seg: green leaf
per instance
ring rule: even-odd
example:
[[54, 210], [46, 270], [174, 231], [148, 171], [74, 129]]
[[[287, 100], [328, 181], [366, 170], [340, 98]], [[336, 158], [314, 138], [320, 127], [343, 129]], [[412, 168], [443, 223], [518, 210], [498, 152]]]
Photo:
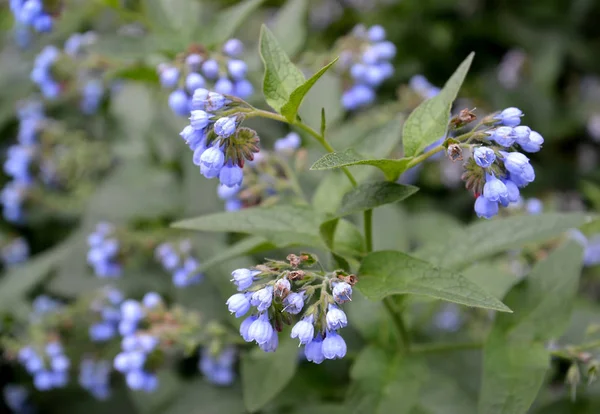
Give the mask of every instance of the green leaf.
[[219, 46], [220, 45], [233, 36], [238, 27], [245, 21], [250, 14], [262, 4], [264, 0], [246, 0], [224, 10], [219, 12], [208, 30], [206, 35], [203, 37], [205, 45], [209, 47]]
[[300, 52], [306, 40], [307, 34], [307, 23], [306, 19], [309, 2], [306, 0], [288, 0], [275, 17], [271, 29], [276, 38], [279, 39], [283, 49], [288, 56], [293, 56]]
[[261, 237], [251, 236], [245, 238], [238, 242], [233, 244], [222, 250], [216, 255], [207, 260], [203, 261], [201, 264], [201, 270], [203, 271], [210, 268], [228, 261], [233, 258], [245, 255], [274, 249], [278, 247]]
[[518, 248], [528, 243], [541, 241], [558, 235], [571, 228], [578, 227], [586, 222], [590, 221], [590, 217], [580, 213], [549, 213], [535, 216], [517, 216], [508, 218], [485, 221], [481, 220], [463, 230], [444, 237], [445, 241], [440, 241], [423, 247], [415, 252], [416, 256], [440, 266], [455, 269], [461, 268], [476, 260], [511, 249]]
[[431, 264], [398, 251], [380, 251], [369, 254], [364, 258], [359, 271], [359, 282], [356, 287], [370, 299], [379, 300], [387, 296], [398, 294], [409, 294], [422, 295], [470, 306], [507, 312], [512, 312], [504, 304], [472, 282], [461, 275], [438, 267]]
[[485, 286], [486, 291], [501, 300], [511, 288], [514, 285], [521, 279], [508, 269], [506, 265], [502, 266], [501, 263], [496, 263], [487, 261], [473, 263], [473, 265], [464, 269], [461, 274], [474, 283], [480, 286]]
[[[433, 367], [429, 379], [421, 389], [421, 393], [419, 403], [420, 412], [427, 414], [466, 414], [477, 413], [476, 401], [462, 388], [455, 377], [436, 370]], [[465, 375], [463, 370], [460, 375]]]
[[269, 105], [278, 112], [290, 99], [291, 94], [300, 86], [305, 83], [305, 79], [302, 73], [290, 60], [283, 50], [275, 37], [264, 24], [261, 29], [260, 40], [260, 55], [265, 67], [265, 71], [263, 83], [263, 92], [266, 100]]
[[364, 183], [343, 196], [342, 205], [338, 213], [339, 217], [360, 212], [380, 206], [401, 201], [409, 197], [418, 191], [417, 187], [389, 182], [377, 182], [373, 183]]
[[428, 369], [423, 360], [415, 356], [405, 357], [399, 354], [391, 356], [381, 349], [370, 345], [362, 350], [351, 369], [350, 375], [353, 381], [349, 391], [346, 406], [350, 413], [359, 414], [381, 414], [385, 413], [404, 414], [409, 414], [417, 404], [422, 386], [428, 377]]
[[401, 173], [407, 169], [411, 158], [404, 158], [396, 160], [388, 159], [366, 159], [361, 155], [357, 153], [354, 149], [349, 149], [343, 152], [328, 153], [314, 163], [310, 168], [312, 170], [326, 170], [358, 165], [369, 165], [380, 169], [388, 180], [393, 181], [397, 180]]
[[259, 410], [279, 394], [285, 387], [295, 374], [298, 362], [298, 348], [296, 340], [290, 338], [282, 333], [278, 349], [273, 353], [266, 353], [257, 348], [248, 353], [242, 358], [241, 367], [241, 373], [244, 403], [248, 411], [255, 412]]
[[533, 403], [550, 365], [550, 355], [545, 345], [548, 340], [561, 336], [567, 326], [575, 297], [577, 293], [582, 257], [582, 248], [577, 243], [570, 241], [555, 250], [544, 260], [536, 264], [527, 279], [511, 289], [505, 301], [516, 312], [511, 315], [498, 314], [484, 349], [484, 360], [482, 384], [478, 412], [493, 414], [526, 414]]
[[345, 111], [341, 104], [341, 99], [343, 92], [342, 80], [332, 70], [323, 74], [318, 82], [318, 87], [313, 87], [306, 95], [303, 99], [302, 104], [298, 111], [298, 115], [306, 125], [319, 125], [322, 121], [322, 110], [325, 109], [327, 116], [327, 124], [333, 126], [337, 124], [345, 115]]
[[331, 66], [337, 62], [338, 58], [337, 58], [321, 69], [305, 82], [294, 90], [291, 94], [288, 101], [281, 107], [281, 114], [284, 115], [289, 122], [295, 122], [299, 108], [305, 96], [319, 79]]
[[450, 115], [451, 106], [459, 91], [469, 69], [474, 56], [473, 51], [461, 64], [447, 82], [438, 95], [421, 103], [409, 116], [404, 126], [403, 133], [403, 144], [405, 157], [412, 157], [417, 155], [428, 145], [445, 136]]

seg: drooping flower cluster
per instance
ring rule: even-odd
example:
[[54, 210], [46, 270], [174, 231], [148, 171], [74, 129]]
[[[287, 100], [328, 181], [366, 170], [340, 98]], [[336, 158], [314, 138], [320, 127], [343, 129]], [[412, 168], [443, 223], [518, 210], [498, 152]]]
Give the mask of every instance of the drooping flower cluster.
[[343, 338], [338, 334], [338, 330], [347, 326], [347, 318], [340, 305], [351, 300], [352, 286], [356, 281], [356, 277], [341, 271], [326, 273], [306, 269], [314, 264], [316, 259], [307, 253], [299, 256], [289, 255], [286, 261], [269, 261], [253, 269], [237, 269], [232, 273], [233, 281], [239, 292], [231, 296], [227, 301], [228, 310], [239, 318], [256, 308], [241, 324], [240, 333], [246, 342], [256, 342], [264, 352], [275, 352], [279, 342], [278, 334], [282, 329], [284, 324], [292, 324], [296, 314], [300, 315], [291, 332], [291, 338], [297, 338], [304, 347], [307, 360], [319, 364], [326, 359], [344, 358], [346, 351], [346, 344]]
[[42, 0], [10, 0], [9, 4], [11, 11], [14, 16], [17, 26], [31, 28], [39, 33], [51, 32], [54, 24], [51, 11], [45, 9], [44, 4]]
[[99, 316], [100, 320], [91, 324], [89, 328], [89, 336], [92, 341], [97, 342], [105, 342], [115, 337], [118, 332], [118, 328], [121, 318], [120, 305], [123, 300], [123, 294], [117, 289], [108, 288], [106, 291], [92, 302], [90, 308], [93, 313]]
[[195, 91], [201, 88], [210, 89], [221, 95], [231, 95], [243, 99], [250, 97], [255, 90], [247, 77], [247, 64], [240, 58], [245, 48], [239, 39], [229, 39], [223, 46], [221, 52], [211, 53], [201, 50], [195, 50], [171, 64], [162, 64], [158, 66], [158, 71], [161, 85], [166, 89], [172, 90], [168, 101], [170, 107], [177, 116], [188, 116], [193, 108], [193, 96]]
[[222, 386], [229, 386], [234, 382], [235, 378], [234, 365], [237, 353], [235, 348], [232, 346], [227, 346], [219, 352], [215, 354], [207, 347], [200, 348], [200, 357], [198, 367], [200, 371], [211, 384]]
[[19, 361], [30, 374], [33, 375], [33, 383], [36, 389], [40, 391], [46, 391], [55, 388], [60, 388], [66, 386], [69, 380], [68, 371], [70, 365], [70, 361], [64, 354], [62, 345], [57, 341], [53, 341], [46, 344], [43, 348], [43, 352], [31, 346], [26, 346], [19, 351], [18, 357]]
[[386, 36], [384, 28], [378, 25], [367, 28], [362, 25], [357, 25], [348, 36], [340, 39], [339, 44], [340, 67], [346, 79], [346, 87], [342, 97], [342, 105], [348, 110], [355, 110], [369, 105], [374, 102], [376, 95], [375, 89], [394, 74], [394, 68], [390, 61], [395, 57], [397, 47], [391, 42], [385, 40]]
[[222, 185], [229, 187], [241, 186], [243, 179], [243, 167], [246, 160], [253, 161], [255, 153], [259, 152], [259, 139], [255, 131], [240, 126], [249, 108], [246, 103], [230, 95], [224, 95], [201, 88], [197, 88], [194, 92], [191, 105], [190, 125], [186, 126], [180, 134], [193, 152], [193, 162], [200, 167], [201, 174], [210, 179], [218, 177]]
[[301, 138], [297, 133], [291, 132], [285, 136], [275, 141], [274, 146], [274, 153], [263, 151], [257, 155], [253, 161], [245, 164], [244, 171], [244, 182], [242, 186], [230, 187], [220, 185], [217, 191], [218, 197], [225, 201], [225, 211], [235, 211], [260, 204], [267, 204], [279, 197], [289, 186], [289, 181], [282, 163], [290, 163], [292, 155], [296, 154], [301, 144]]
[[535, 179], [535, 174], [527, 156], [516, 150], [519, 148], [523, 151], [532, 153], [540, 150], [544, 140], [540, 134], [526, 126], [520, 125], [522, 113], [518, 108], [507, 108], [501, 112], [488, 117], [483, 121], [484, 125], [492, 124], [492, 128], [485, 129], [478, 137], [482, 145], [473, 146], [473, 156], [466, 165], [466, 171], [462, 178], [466, 181], [467, 188], [471, 189], [476, 194], [475, 211], [478, 216], [488, 219], [499, 213], [499, 205], [506, 207], [511, 203], [517, 203], [520, 199], [520, 188], [525, 187]]
[[121, 276], [122, 271], [122, 267], [119, 261], [119, 254], [120, 244], [118, 239], [115, 235], [115, 227], [109, 223], [102, 222], [97, 224], [95, 231], [90, 234], [87, 241], [89, 248], [87, 256], [87, 263], [93, 268], [95, 275], [101, 278], [113, 278]]
[[107, 360], [97, 360], [90, 358], [83, 358], [80, 363], [78, 382], [82, 388], [86, 390], [98, 400], [105, 400], [109, 398], [111, 394], [110, 385], [111, 362]]
[[4, 266], [12, 266], [16, 264], [24, 262], [29, 256], [29, 246], [26, 240], [22, 237], [16, 237], [3, 243], [0, 247], [0, 259]]
[[203, 280], [204, 276], [200, 271], [200, 263], [193, 255], [191, 242], [188, 240], [184, 240], [177, 244], [171, 243], [163, 243], [157, 246], [155, 250], [155, 256], [165, 270], [172, 274], [172, 281], [175, 286], [180, 287], [185, 287], [199, 283]]

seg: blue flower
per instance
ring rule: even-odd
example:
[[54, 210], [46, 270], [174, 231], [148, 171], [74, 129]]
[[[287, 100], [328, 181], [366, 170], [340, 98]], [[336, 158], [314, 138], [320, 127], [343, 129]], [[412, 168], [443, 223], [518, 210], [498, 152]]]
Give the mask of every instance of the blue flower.
[[251, 341], [256, 341], [260, 345], [264, 344], [271, 340], [272, 335], [276, 335], [266, 313], [262, 313], [248, 328], [248, 336]]
[[232, 79], [236, 80], [240, 80], [245, 78], [247, 73], [247, 65], [244, 61], [240, 60], [232, 59], [227, 64], [228, 71]]
[[295, 132], [291, 132], [283, 138], [276, 140], [274, 144], [274, 148], [275, 152], [282, 154], [287, 155], [291, 153], [300, 147], [301, 143], [301, 139], [299, 135]]
[[510, 107], [505, 109], [495, 116], [495, 119], [499, 120], [499, 122], [506, 126], [514, 127], [520, 124], [520, 119], [523, 115], [523, 112], [519, 109], [514, 107]]
[[512, 203], [514, 203], [518, 201], [520, 197], [520, 192], [518, 186], [512, 181], [508, 179], [503, 180], [508, 192], [508, 201]]
[[199, 369], [209, 382], [216, 385], [225, 386], [230, 385], [233, 383], [235, 376], [233, 369], [233, 365], [235, 361], [235, 349], [232, 347], [227, 347], [219, 355], [215, 356], [205, 348], [202, 348], [200, 354]]
[[176, 115], [181, 116], [186, 116], [189, 112], [189, 104], [187, 94], [182, 90], [174, 90], [169, 96], [168, 103], [171, 109]]
[[160, 82], [163, 87], [170, 89], [176, 87], [179, 79], [180, 72], [178, 68], [171, 66], [161, 69], [160, 76]]
[[186, 57], [186, 58], [185, 62], [188, 68], [193, 71], [197, 71], [199, 69], [201, 64], [203, 60], [202, 56], [198, 54], [191, 54]]
[[504, 166], [509, 171], [511, 180], [520, 187], [524, 187], [535, 179], [535, 174], [533, 168], [529, 163], [529, 159], [524, 155], [518, 152], [507, 152], [501, 151], [501, 154], [504, 158]]
[[271, 336], [270, 340], [263, 344], [259, 344], [260, 349], [261, 349], [265, 352], [275, 352], [278, 346], [278, 336], [276, 332], [274, 332]]
[[488, 168], [495, 162], [496, 156], [493, 150], [487, 147], [477, 147], [474, 151], [473, 155], [474, 161], [475, 159], [476, 164], [483, 168]]
[[334, 299], [337, 303], [343, 303], [351, 300], [352, 294], [352, 287], [348, 283], [344, 282], [335, 282], [332, 291]]
[[513, 128], [507, 126], [503, 126], [497, 128], [493, 130], [489, 139], [494, 141], [500, 145], [507, 148], [511, 146], [515, 143], [516, 137]]
[[138, 302], [134, 300], [128, 299], [122, 303], [120, 307], [122, 318], [125, 320], [134, 321], [138, 321], [144, 317], [144, 312], [141, 306]]
[[229, 161], [228, 163], [221, 168], [219, 175], [219, 179], [221, 184], [228, 187], [238, 187], [242, 184], [243, 180], [243, 169]]
[[291, 293], [287, 295], [283, 301], [284, 311], [289, 313], [295, 315], [301, 312], [301, 311], [304, 306], [304, 293], [291, 292]]
[[191, 110], [190, 122], [191, 126], [196, 130], [200, 131], [205, 129], [209, 125], [212, 115], [211, 115], [203, 110]]
[[228, 299], [226, 303], [230, 312], [235, 313], [236, 319], [244, 315], [249, 311], [251, 306], [250, 302], [247, 298], [247, 295], [242, 293], [238, 293], [233, 295]]
[[544, 141], [543, 137], [539, 133], [535, 131], [531, 131], [528, 136], [528, 140], [522, 143], [519, 143], [522, 149], [527, 152], [534, 153], [539, 151]]
[[341, 309], [335, 305], [329, 303], [328, 310], [326, 314], [326, 318], [327, 328], [330, 330], [337, 330], [343, 328], [347, 326], [347, 317], [345, 313]]
[[234, 134], [237, 128], [237, 121], [236, 117], [222, 117], [216, 121], [214, 126], [214, 130], [217, 135], [222, 137], [227, 138]]
[[206, 107], [207, 102], [208, 98], [210, 92], [206, 89], [202, 88], [196, 88], [193, 92], [191, 103], [191, 110], [197, 110], [210, 111]]
[[370, 28], [369, 28], [367, 33], [368, 37], [371, 42], [379, 42], [385, 40], [386, 34], [385, 30], [382, 26], [378, 25], [375, 25]]
[[252, 324], [258, 319], [258, 316], [254, 315], [252, 315], [248, 317], [241, 323], [240, 328], [240, 334], [245, 341], [248, 342], [252, 342], [253, 339], [250, 337], [249, 333], [249, 329]]
[[[202, 148], [202, 153], [206, 147], [206, 134], [205, 130], [195, 130], [191, 125], [187, 125], [182, 131], [180, 135], [185, 141], [188, 145], [192, 151], [196, 151], [198, 148]], [[199, 166], [199, 161], [195, 164]]]
[[335, 359], [342, 358], [346, 355], [347, 349], [346, 343], [343, 338], [334, 331], [328, 330], [322, 344], [322, 348], [323, 356], [327, 359]]
[[[505, 184], [494, 176], [490, 174], [486, 174], [486, 182], [484, 186], [483, 192], [483, 196], [489, 200], [495, 202], [502, 202], [502, 200], [508, 200], [508, 190]], [[505, 203], [508, 204], [508, 201]]]
[[225, 77], [221, 77], [223, 78], [218, 79], [214, 86], [215, 91], [220, 94], [227, 95], [232, 95], [234, 90], [234, 85], [231, 80]]
[[149, 292], [144, 295], [142, 302], [143, 306], [147, 308], [152, 309], [159, 306], [162, 302], [162, 298], [161, 297], [158, 293], [154, 292]]
[[47, 14], [42, 14], [37, 16], [33, 22], [33, 26], [35, 30], [39, 33], [47, 33], [51, 31], [52, 31], [53, 25], [53, 20], [51, 16]]
[[226, 41], [222, 48], [223, 52], [224, 53], [230, 57], [239, 57], [243, 52], [244, 48], [243, 44], [240, 40], [233, 38]]
[[219, 176], [221, 170], [224, 164], [225, 160], [225, 156], [223, 152], [217, 147], [213, 146], [204, 151], [201, 156], [200, 159], [201, 174], [210, 179]]
[[217, 61], [213, 59], [209, 59], [202, 64], [202, 71], [207, 78], [211, 79], [215, 79], [218, 77], [219, 73], [219, 66]]
[[313, 315], [308, 315], [310, 316], [306, 316], [296, 323], [292, 329], [291, 334], [291, 338], [298, 338], [301, 344], [306, 345], [312, 341], [314, 336], [314, 319]]
[[252, 294], [251, 299], [251, 304], [256, 307], [261, 312], [267, 310], [271, 305], [273, 297], [273, 286], [266, 286], [266, 287], [257, 291]]
[[205, 82], [204, 78], [200, 74], [192, 72], [187, 75], [186, 80], [186, 88], [190, 93], [194, 93], [197, 89], [202, 88], [205, 86]]
[[499, 209], [498, 203], [488, 200], [485, 196], [480, 196], [476, 199], [474, 208], [476, 213], [478, 217], [483, 218], [489, 219], [497, 214]]
[[233, 95], [234, 95], [240, 98], [245, 99], [251, 96], [254, 92], [254, 88], [251, 82], [245, 79], [234, 82], [234, 86]]
[[254, 277], [261, 273], [260, 271], [255, 271], [248, 269], [243, 268], [232, 271], [232, 275], [234, 284], [238, 287], [238, 291], [242, 291], [250, 287], [254, 281]]
[[323, 341], [321, 333], [317, 333], [314, 339], [310, 342], [306, 344], [305, 349], [305, 355], [308, 361], [312, 362], [316, 364], [319, 364], [323, 362], [325, 358], [323, 351]]
[[531, 215], [537, 215], [542, 213], [543, 211], [543, 204], [539, 199], [535, 198], [532, 198], [526, 201], [526, 208], [527, 212]]

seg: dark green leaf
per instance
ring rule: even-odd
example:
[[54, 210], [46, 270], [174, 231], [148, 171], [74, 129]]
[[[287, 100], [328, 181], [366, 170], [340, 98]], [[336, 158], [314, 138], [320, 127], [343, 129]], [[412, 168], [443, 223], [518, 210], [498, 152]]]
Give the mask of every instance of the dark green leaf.
[[355, 286], [369, 298], [376, 300], [395, 294], [407, 294], [422, 295], [470, 306], [496, 310], [507, 312], [512, 312], [504, 304], [472, 282], [461, 275], [438, 267], [398, 251], [378, 251], [370, 254], [364, 258], [359, 271], [359, 283]]
[[484, 349], [484, 361], [482, 387], [478, 412], [493, 414], [524, 414], [528, 412], [541, 386], [550, 362], [550, 355], [546, 347], [546, 342], [561, 335], [566, 328], [578, 287], [582, 257], [582, 248], [577, 243], [570, 241], [553, 251], [547, 258], [536, 265], [526, 280], [513, 288], [504, 300], [516, 312], [511, 315], [498, 314]]
[[280, 336], [280, 343], [275, 353], [266, 353], [256, 347], [242, 358], [241, 371], [244, 403], [248, 411], [255, 412], [259, 410], [274, 398], [282, 391], [295, 374], [298, 362], [298, 349], [297, 342], [282, 333]]
[[514, 285], [519, 281], [519, 277], [508, 269], [505, 263], [503, 268], [502, 263], [496, 263], [488, 261], [481, 262], [478, 262], [469, 267], [465, 268], [461, 273], [468, 279], [480, 286], [484, 286], [487, 292], [488, 292], [498, 299], [502, 299], [510, 289]]
[[548, 213], [535, 216], [521, 216], [485, 221], [481, 220], [461, 231], [454, 233], [449, 236], [444, 235], [444, 239], [426, 246], [418, 250], [415, 255], [423, 259], [447, 268], [461, 268], [474, 261], [497, 253], [520, 247], [527, 243], [541, 241], [558, 235], [571, 228], [577, 227], [590, 220], [590, 217], [580, 213]]
[[289, 101], [292, 93], [305, 82], [304, 74], [291, 62], [289, 58], [283, 50], [275, 37], [264, 24], [261, 29], [260, 42], [260, 55], [265, 67], [265, 71], [263, 83], [263, 92], [266, 100], [269, 105], [279, 113], [282, 107]]
[[410, 114], [404, 126], [403, 133], [403, 139], [404, 155], [407, 157], [412, 157], [417, 155], [428, 145], [445, 136], [450, 115], [451, 106], [459, 91], [469, 69], [475, 53], [471, 53], [461, 64], [447, 82], [444, 87], [438, 95], [425, 101]]
[[288, 0], [275, 17], [271, 29], [276, 38], [279, 39], [283, 49], [287, 55], [292, 57], [301, 51], [307, 36], [307, 21], [306, 21], [308, 6], [308, 0]]
[[310, 169], [313, 170], [325, 170], [358, 165], [368, 165], [373, 166], [382, 170], [388, 180], [393, 181], [397, 180], [401, 173], [407, 169], [411, 158], [405, 158], [396, 160], [388, 159], [367, 159], [352, 149], [342, 152], [330, 153], [325, 155], [314, 163]]
[[289, 122], [295, 122], [299, 108], [305, 96], [319, 79], [331, 66], [337, 62], [337, 58], [321, 69], [305, 82], [294, 90], [291, 94], [288, 101], [281, 107], [281, 114], [284, 115]]
[[338, 215], [341, 216], [352, 214], [387, 204], [398, 202], [409, 197], [418, 191], [417, 187], [388, 182], [376, 182], [374, 183], [366, 183], [359, 186], [344, 195]]
[[233, 35], [238, 28], [247, 18], [250, 14], [262, 4], [264, 0], [245, 0], [231, 7], [219, 12], [209, 29], [204, 41], [207, 46], [212, 47], [220, 45], [233, 36]]
[[334, 218], [336, 219], [329, 220], [321, 224], [319, 230], [320, 234], [326, 245], [329, 249], [333, 249], [334, 245], [334, 237], [335, 233], [339, 220], [338, 218]]

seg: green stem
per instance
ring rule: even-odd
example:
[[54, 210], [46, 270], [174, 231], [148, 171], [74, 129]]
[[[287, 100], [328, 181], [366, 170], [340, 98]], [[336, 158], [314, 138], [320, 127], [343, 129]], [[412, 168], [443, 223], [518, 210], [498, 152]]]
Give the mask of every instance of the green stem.
[[396, 308], [391, 297], [385, 297], [383, 301], [384, 306], [392, 319], [393, 322], [399, 337], [403, 352], [407, 353], [411, 351], [411, 343], [409, 334], [401, 314]]
[[421, 344], [413, 344], [412, 349], [411, 347], [412, 352], [417, 353], [425, 354], [426, 353], [438, 353], [451, 351], [466, 350], [470, 350], [479, 349], [483, 347], [483, 342], [457, 342], [455, 343], [443, 343]]
[[373, 214], [373, 209], [369, 209], [364, 211], [364, 216], [363, 220], [366, 249], [367, 253], [373, 252], [372, 222]]

